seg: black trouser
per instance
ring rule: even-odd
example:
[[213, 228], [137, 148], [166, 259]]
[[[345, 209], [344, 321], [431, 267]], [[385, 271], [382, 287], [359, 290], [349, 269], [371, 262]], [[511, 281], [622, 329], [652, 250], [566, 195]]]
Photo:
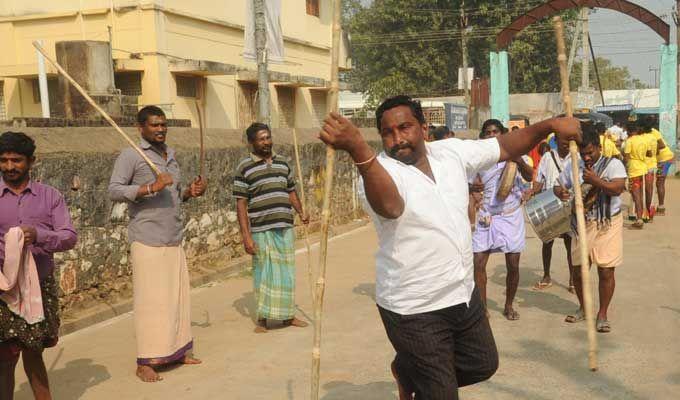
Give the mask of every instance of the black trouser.
[[458, 388], [483, 381], [491, 377], [498, 368], [498, 355], [492, 332], [488, 320], [485, 316], [478, 289], [474, 289], [469, 307], [464, 303], [436, 311], [410, 315], [402, 315], [389, 311], [378, 306], [380, 314], [388, 336], [397, 354], [395, 358], [396, 371], [403, 386], [415, 393], [415, 400], [458, 400]]

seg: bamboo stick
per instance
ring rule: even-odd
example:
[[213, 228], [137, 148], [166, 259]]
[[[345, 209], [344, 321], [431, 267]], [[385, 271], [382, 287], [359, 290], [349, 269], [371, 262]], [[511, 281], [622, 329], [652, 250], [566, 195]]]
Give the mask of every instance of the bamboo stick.
[[[572, 177], [574, 192], [580, 255], [583, 300], [583, 304], [586, 320], [588, 343], [588, 363], [591, 371], [597, 371], [597, 341], [595, 329], [595, 323], [592, 306], [593, 302], [590, 275], [590, 263], [588, 251], [586, 225], [578, 162], [578, 150], [576, 142], [570, 140], [569, 147], [572, 163]], [[562, 90], [562, 95], [566, 116], [573, 117], [573, 109], [570, 95], [569, 80], [567, 69], [563, 22], [560, 16], [555, 16], [553, 20], [556, 38]]]
[[[298, 182], [299, 182], [300, 198], [304, 212], [308, 212], [306, 197], [304, 186], [304, 180], [301, 166], [297, 134], [297, 130], [293, 127], [293, 140]], [[309, 238], [309, 226], [304, 224], [303, 229], [307, 254], [307, 259], [308, 281], [310, 289], [310, 295], [313, 303], [315, 298], [314, 279], [312, 267], [311, 250], [311, 246]]]
[[199, 151], [199, 166], [200, 176], [199, 174], [201, 180], [205, 179], [205, 161], [204, 138], [204, 133], [202, 113], [202, 108], [199, 103], [198, 98], [195, 103], [196, 108], [198, 116], [199, 128], [199, 133], [200, 135], [199, 140], [200, 144]]
[[156, 166], [137, 145], [116, 123], [87, 93], [57, 62], [47, 55], [45, 51], [37, 41], [33, 41], [33, 45], [44, 57], [47, 60], [66, 78], [85, 99], [89, 103], [101, 114], [104, 118], [128, 143], [135, 150], [136, 150], [156, 175], [160, 175], [161, 171]]
[[[328, 237], [330, 218], [330, 211], [331, 193], [334, 175], [335, 151], [331, 146], [327, 146], [326, 153], [326, 163], [324, 195], [322, 209], [319, 267], [314, 304], [314, 338], [312, 354], [311, 400], [319, 400], [321, 344], [321, 332], [323, 313], [323, 303], [325, 288], [325, 279], [327, 263]], [[333, 5], [331, 67], [331, 77], [330, 90], [328, 96], [328, 108], [332, 111], [337, 111], [338, 104], [339, 74], [340, 25], [341, 5], [341, 0], [334, 0]]]

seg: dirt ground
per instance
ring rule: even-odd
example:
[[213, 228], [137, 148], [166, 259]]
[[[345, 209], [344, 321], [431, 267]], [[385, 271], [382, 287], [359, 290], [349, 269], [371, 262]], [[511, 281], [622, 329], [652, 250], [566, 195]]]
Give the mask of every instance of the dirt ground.
[[[556, 285], [542, 293], [530, 289], [541, 276], [540, 243], [529, 230], [527, 247], [521, 258], [521, 279], [515, 305], [522, 319], [510, 323], [501, 316], [506, 271], [501, 256], [492, 257], [488, 265], [491, 321], [500, 355], [500, 369], [490, 381], [461, 390], [462, 399], [546, 399], [675, 399], [680, 388], [680, 275], [678, 242], [680, 238], [680, 181], [671, 179], [667, 217], [659, 217], [642, 231], [624, 230], [625, 264], [616, 270], [617, 288], [609, 313], [613, 330], [610, 334], [598, 334], [600, 371], [590, 372], [587, 368], [585, 325], [563, 323], [564, 316], [577, 308], [575, 297], [566, 290], [568, 276], [563, 248], [559, 242], [554, 247], [553, 272]], [[250, 278], [245, 276], [203, 286], [192, 291], [193, 330], [197, 356], [203, 359], [203, 365], [179, 367], [163, 373], [165, 381], [153, 384], [141, 383], [135, 376], [135, 341], [131, 313], [64, 336], [57, 347], [46, 352], [46, 362], [55, 399], [309, 399], [312, 328], [284, 328], [259, 335], [252, 332], [254, 302]], [[396, 388], [388, 369], [394, 353], [386, 337], [374, 303], [374, 260], [376, 236], [370, 225], [333, 238], [330, 247], [322, 349], [321, 397], [325, 400], [372, 399], [396, 399]], [[300, 317], [310, 319], [311, 307], [304, 253], [298, 252], [297, 302]], [[18, 368], [16, 398], [20, 400], [33, 398], [22, 370]]]

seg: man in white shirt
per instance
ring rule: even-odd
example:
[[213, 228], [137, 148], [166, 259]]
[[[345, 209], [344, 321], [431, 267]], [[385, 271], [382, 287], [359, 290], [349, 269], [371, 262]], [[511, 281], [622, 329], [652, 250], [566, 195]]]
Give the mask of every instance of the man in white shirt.
[[[558, 179], [560, 174], [565, 171], [565, 167], [570, 159], [569, 149], [567, 144], [559, 145], [557, 149], [553, 149], [543, 155], [539, 164], [536, 180], [534, 183], [534, 192], [537, 193], [547, 190], [551, 190], [554, 186], [558, 185]], [[533, 290], [544, 290], [550, 288], [552, 284], [550, 273], [552, 253], [552, 248], [555, 240], [542, 244], [542, 261], [544, 272], [543, 278], [534, 285]], [[563, 239], [566, 250], [570, 276], [569, 281], [569, 291], [574, 293], [575, 289], [573, 284], [571, 250], [571, 237], [567, 234], [560, 236]]]
[[[615, 158], [602, 157], [599, 136], [592, 125], [584, 125], [583, 140], [579, 147], [580, 153], [579, 168], [585, 196], [584, 202], [587, 209], [590, 202], [594, 205], [586, 212], [586, 226], [589, 262], [598, 266], [600, 306], [597, 315], [596, 328], [598, 332], [605, 333], [612, 331], [608, 318], [607, 312], [614, 293], [615, 283], [615, 269], [623, 263], [623, 217], [621, 213], [621, 193], [625, 190], [626, 170], [622, 162]], [[580, 306], [577, 312], [566, 317], [565, 321], [571, 323], [584, 321], [583, 298], [581, 284], [579, 239], [574, 233], [572, 251], [572, 258], [577, 265], [573, 266], [574, 282]], [[571, 163], [570, 159], [559, 178], [564, 186], [554, 186], [554, 192], [559, 197], [566, 200], [570, 197], [568, 190], [572, 188]]]
[[474, 141], [451, 139], [425, 144], [427, 125], [420, 104], [406, 96], [398, 96], [386, 100], [376, 111], [377, 128], [382, 138], [384, 151], [378, 155], [365, 141], [357, 128], [344, 118], [334, 113], [327, 117], [319, 139], [335, 148], [349, 153], [362, 176], [364, 195], [379, 238], [379, 249], [376, 255], [376, 300], [387, 334], [397, 353], [391, 368], [399, 386], [400, 399], [439, 400], [458, 399], [458, 387], [473, 384], [487, 379], [497, 370], [498, 356], [492, 333], [473, 279], [473, 262], [470, 225], [467, 214], [469, 177], [498, 162], [516, 158], [527, 152], [553, 131], [559, 132], [562, 140], [574, 139], [580, 142], [580, 125], [576, 119], [553, 119], [493, 139]]

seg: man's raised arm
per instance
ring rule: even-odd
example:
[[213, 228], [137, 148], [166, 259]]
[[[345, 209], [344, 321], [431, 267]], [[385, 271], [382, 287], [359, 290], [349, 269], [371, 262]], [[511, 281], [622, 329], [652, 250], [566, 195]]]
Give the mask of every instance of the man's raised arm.
[[547, 138], [550, 133], [555, 132], [557, 138], [560, 143], [567, 141], [574, 140], [579, 144], [581, 140], [581, 129], [579, 120], [574, 118], [552, 118], [506, 134], [497, 136], [500, 147], [500, 161], [512, 160], [526, 154], [543, 140]]
[[319, 135], [320, 139], [337, 150], [346, 151], [352, 158], [362, 176], [366, 197], [371, 207], [376, 214], [388, 219], [395, 219], [401, 216], [404, 210], [404, 201], [399, 192], [397, 187], [392, 178], [385, 169], [376, 159], [376, 152], [366, 143], [357, 127], [343, 117], [336, 113], [331, 113], [326, 119], [322, 130]]

